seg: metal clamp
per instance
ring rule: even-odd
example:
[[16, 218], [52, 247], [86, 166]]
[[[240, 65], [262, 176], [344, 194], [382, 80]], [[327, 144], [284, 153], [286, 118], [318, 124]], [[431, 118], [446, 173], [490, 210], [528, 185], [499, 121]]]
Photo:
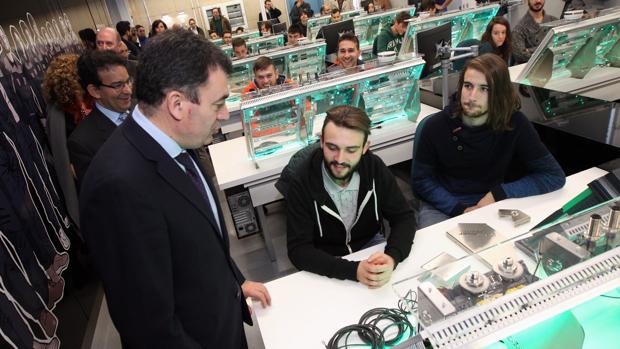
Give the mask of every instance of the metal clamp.
[[515, 209], [499, 209], [499, 216], [502, 217], [511, 217], [515, 227], [522, 225], [526, 223], [530, 222], [531, 219], [530, 216], [519, 210]]

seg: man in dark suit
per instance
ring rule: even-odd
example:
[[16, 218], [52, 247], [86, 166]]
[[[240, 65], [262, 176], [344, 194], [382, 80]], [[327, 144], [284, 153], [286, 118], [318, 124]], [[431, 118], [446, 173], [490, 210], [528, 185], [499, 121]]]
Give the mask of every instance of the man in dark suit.
[[127, 47], [129, 51], [129, 60], [137, 60], [140, 50], [140, 48], [130, 40], [131, 32], [131, 26], [130, 22], [126, 21], [119, 21], [116, 25], [116, 29], [120, 36], [122, 41]]
[[264, 285], [246, 280], [230, 256], [228, 234], [215, 189], [192, 150], [204, 146], [217, 126], [217, 121], [229, 118], [226, 106], [228, 75], [232, 70], [231, 62], [221, 50], [200, 36], [186, 30], [172, 29], [152, 38], [141, 53], [136, 84], [138, 103], [131, 116], [117, 129], [95, 157], [83, 183], [80, 200], [82, 231], [91, 252], [94, 263], [102, 278], [111, 317], [125, 348], [247, 348], [242, 321], [252, 323], [245, 297], [257, 299], [265, 306], [272, 302]]
[[90, 113], [76, 128], [67, 141], [70, 160], [77, 179], [80, 185], [93, 158], [103, 144], [128, 115], [131, 103], [132, 87], [133, 83], [128, 73], [125, 60], [112, 51], [91, 51], [84, 54], [78, 60], [78, 73], [82, 87], [96, 102], [95, 106]]

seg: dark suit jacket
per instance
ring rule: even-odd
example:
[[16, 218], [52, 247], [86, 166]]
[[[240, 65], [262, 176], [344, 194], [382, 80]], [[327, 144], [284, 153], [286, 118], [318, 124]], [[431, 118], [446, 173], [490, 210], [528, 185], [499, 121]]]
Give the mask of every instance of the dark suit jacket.
[[129, 59], [132, 60], [137, 60], [140, 52], [140, 48], [135, 44], [129, 40], [127, 40], [123, 38], [121, 38], [128, 48], [129, 52]]
[[[210, 208], [189, 178], [171, 157], [132, 118], [128, 118], [113, 134], [96, 156], [82, 186], [80, 201], [83, 234], [90, 249], [95, 266], [101, 275], [111, 316], [124, 344], [132, 348], [247, 348], [242, 321], [252, 322], [240, 286], [245, 280], [230, 256], [228, 236], [224, 225], [222, 238], [216, 230], [216, 224], [207, 212]], [[215, 191], [206, 173], [201, 169], [214, 195]], [[218, 203], [219, 220], [225, 223]]]
[[95, 155], [116, 128], [116, 125], [108, 118], [95, 106], [91, 112], [76, 128], [71, 134], [67, 142], [70, 162], [73, 166], [76, 173], [77, 179], [80, 185], [91, 162]]

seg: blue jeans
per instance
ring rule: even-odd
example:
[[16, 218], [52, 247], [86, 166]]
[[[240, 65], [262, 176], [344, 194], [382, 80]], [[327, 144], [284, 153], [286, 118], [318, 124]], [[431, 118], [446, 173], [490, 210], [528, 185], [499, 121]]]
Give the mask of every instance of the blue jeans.
[[417, 217], [417, 228], [418, 230], [435, 224], [451, 218], [451, 217], [436, 209], [435, 207], [424, 201], [420, 200], [418, 212]]

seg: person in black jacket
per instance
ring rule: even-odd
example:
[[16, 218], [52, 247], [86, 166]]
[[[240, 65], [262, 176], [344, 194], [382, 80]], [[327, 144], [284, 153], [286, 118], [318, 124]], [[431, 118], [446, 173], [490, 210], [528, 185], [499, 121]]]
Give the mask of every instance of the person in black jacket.
[[129, 51], [129, 60], [137, 60], [140, 50], [140, 48], [130, 40], [131, 26], [130, 22], [126, 21], [119, 21], [116, 25], [116, 29], [120, 36], [122, 41], [127, 47]]
[[289, 16], [291, 21], [291, 25], [297, 25], [301, 20], [301, 16], [304, 12], [309, 16], [307, 17], [312, 17], [314, 13], [309, 3], [304, 2], [304, 0], [296, 0], [296, 1], [293, 7], [290, 11]]
[[[380, 158], [369, 151], [370, 120], [363, 110], [348, 106], [338, 106], [327, 111], [321, 138], [321, 147], [308, 153], [306, 159], [297, 165], [286, 194], [287, 206], [287, 237], [288, 255], [292, 263], [299, 269], [334, 278], [358, 281], [372, 288], [380, 287], [388, 282], [395, 266], [409, 256], [415, 231], [415, 220], [413, 212], [404, 198], [392, 174]], [[381, 239], [382, 223], [384, 216], [389, 222], [391, 229], [384, 252], [377, 252], [364, 261], [348, 261], [339, 257], [370, 246]]]
[[[281, 16], [282, 12], [280, 10], [273, 6], [273, 4], [271, 0], [265, 0], [264, 3], [265, 10], [266, 14], [266, 20], [271, 20], [273, 24], [280, 23], [279, 16]], [[263, 18], [262, 13], [259, 13], [259, 21], [263, 22]]]

